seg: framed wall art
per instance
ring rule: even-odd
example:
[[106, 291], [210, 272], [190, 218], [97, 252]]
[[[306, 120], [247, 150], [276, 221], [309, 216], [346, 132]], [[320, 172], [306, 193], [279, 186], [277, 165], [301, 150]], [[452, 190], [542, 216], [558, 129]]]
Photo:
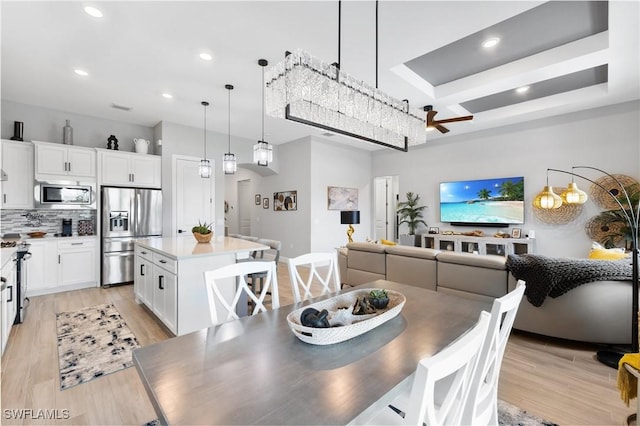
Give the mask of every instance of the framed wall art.
[[285, 191], [283, 192], [274, 192], [273, 207], [274, 211], [293, 211], [297, 210], [297, 191]]
[[331, 187], [328, 187], [328, 210], [358, 210], [358, 188]]
[[268, 209], [269, 207], [269, 198], [265, 197], [262, 199], [262, 203], [263, 209]]
[[262, 198], [260, 194], [256, 194], [254, 197], [254, 200], [256, 205], [260, 205], [261, 203], [261, 198]]

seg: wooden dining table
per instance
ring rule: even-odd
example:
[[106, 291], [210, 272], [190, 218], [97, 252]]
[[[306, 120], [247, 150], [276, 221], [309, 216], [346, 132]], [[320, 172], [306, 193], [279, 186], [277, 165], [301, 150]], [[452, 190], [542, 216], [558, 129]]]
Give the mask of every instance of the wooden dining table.
[[382, 280], [341, 291], [344, 292], [365, 288], [383, 288], [403, 293], [407, 302], [398, 316], [359, 336], [343, 342], [325, 346], [305, 343], [296, 338], [289, 328], [286, 317], [291, 311], [331, 296], [321, 297], [204, 329], [134, 350], [133, 360], [161, 424], [190, 425], [338, 425], [351, 423], [378, 402], [392, 396], [393, 391], [411, 378], [420, 359], [431, 356], [449, 344], [476, 323], [481, 311], [490, 309], [489, 303]]

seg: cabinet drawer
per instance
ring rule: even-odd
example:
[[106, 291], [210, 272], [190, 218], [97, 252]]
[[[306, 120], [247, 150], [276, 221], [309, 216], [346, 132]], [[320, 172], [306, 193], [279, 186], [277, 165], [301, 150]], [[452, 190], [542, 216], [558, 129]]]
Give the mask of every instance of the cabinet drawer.
[[176, 260], [158, 253], [154, 252], [153, 255], [153, 263], [158, 266], [174, 274], [177, 274], [177, 262]]
[[136, 256], [139, 256], [148, 260], [153, 260], [153, 255], [152, 251], [147, 248], [136, 246], [135, 252]]
[[58, 241], [58, 248], [61, 249], [88, 248], [96, 246], [96, 239], [72, 239], [70, 240]]

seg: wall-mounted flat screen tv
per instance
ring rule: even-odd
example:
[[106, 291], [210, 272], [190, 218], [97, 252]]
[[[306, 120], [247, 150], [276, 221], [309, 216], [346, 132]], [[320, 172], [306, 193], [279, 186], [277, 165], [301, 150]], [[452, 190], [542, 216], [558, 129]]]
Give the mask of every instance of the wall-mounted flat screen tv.
[[454, 225], [476, 225], [502, 227], [512, 224], [524, 224], [524, 177], [507, 177], [502, 178], [445, 182], [440, 183], [440, 221]]

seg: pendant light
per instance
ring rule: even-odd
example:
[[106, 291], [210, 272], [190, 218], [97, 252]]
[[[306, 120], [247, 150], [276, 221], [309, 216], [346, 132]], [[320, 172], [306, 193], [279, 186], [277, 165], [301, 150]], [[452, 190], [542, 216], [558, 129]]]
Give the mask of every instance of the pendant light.
[[234, 86], [226, 83], [225, 87], [228, 91], [228, 152], [224, 154], [223, 165], [223, 169], [225, 174], [235, 174], [237, 168], [237, 164], [235, 154], [231, 153], [230, 146], [230, 140], [231, 136], [230, 129], [230, 112], [231, 108], [230, 103], [230, 94], [234, 87]]
[[211, 170], [212, 170], [210, 162], [207, 158], [206, 153], [206, 132], [207, 134], [206, 125], [206, 112], [208, 105], [209, 107], [209, 102], [205, 101], [202, 101], [201, 104], [204, 108], [204, 128], [203, 159], [200, 161], [199, 172], [201, 178], [211, 178]]
[[556, 209], [561, 207], [562, 203], [562, 198], [558, 195], [553, 192], [553, 188], [548, 184], [548, 169], [547, 172], [547, 178], [546, 185], [543, 189], [535, 198], [533, 202], [534, 207], [542, 209]]
[[[572, 175], [572, 181], [568, 184], [567, 189], [562, 192], [560, 196], [565, 203], [570, 204], [583, 204], [587, 201], [588, 197], [585, 191], [580, 190], [577, 185], [574, 181], [574, 176]], [[572, 167], [572, 174], [575, 168]]]
[[268, 163], [273, 161], [273, 148], [264, 139], [265, 94], [265, 68], [268, 64], [268, 61], [264, 59], [259, 59], [258, 63], [262, 68], [262, 139], [255, 144], [253, 148], [253, 160], [257, 165], [264, 166], [268, 166]]

